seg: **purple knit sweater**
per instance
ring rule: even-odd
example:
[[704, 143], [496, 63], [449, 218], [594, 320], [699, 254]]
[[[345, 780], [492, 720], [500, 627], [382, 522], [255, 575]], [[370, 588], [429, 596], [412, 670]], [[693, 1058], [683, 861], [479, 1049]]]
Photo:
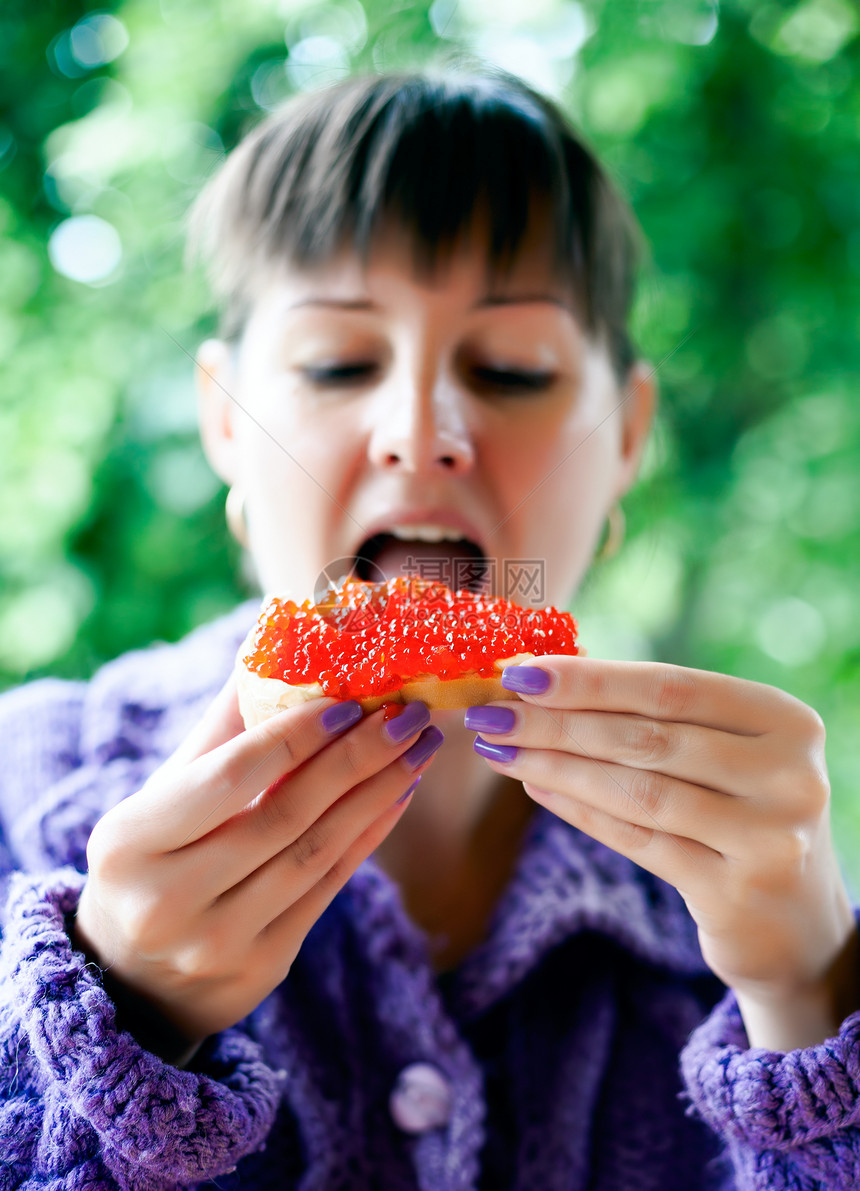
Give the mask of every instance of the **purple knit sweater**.
[[[433, 971], [424, 934], [407, 917], [396, 887], [370, 857], [311, 930], [287, 979], [244, 1021], [207, 1040], [186, 1071], [169, 1066], [120, 1029], [97, 967], [71, 948], [63, 925], [82, 888], [87, 835], [105, 810], [135, 790], [187, 732], [224, 679], [256, 608], [246, 606], [178, 643], [128, 655], [103, 668], [89, 684], [42, 681], [0, 697], [0, 902], [3, 906], [0, 963], [0, 1190], [100, 1188], [343, 1191], [712, 1191], [860, 1187], [860, 1012], [845, 1021], [836, 1039], [787, 1054], [749, 1048], [734, 996], [706, 969], [686, 907], [673, 888], [539, 808], [487, 937], [454, 972], [440, 978]], [[396, 1107], [401, 1072], [428, 1066], [443, 1097], [442, 1123], [420, 1122], [408, 1132]]]

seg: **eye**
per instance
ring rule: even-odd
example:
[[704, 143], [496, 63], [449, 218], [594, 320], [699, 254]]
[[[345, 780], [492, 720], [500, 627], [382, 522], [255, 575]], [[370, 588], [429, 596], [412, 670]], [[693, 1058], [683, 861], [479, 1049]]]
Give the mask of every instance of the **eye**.
[[304, 367], [300, 370], [303, 376], [313, 384], [324, 387], [354, 386], [369, 378], [376, 371], [377, 365], [367, 360], [358, 362], [315, 367], [309, 366]]
[[482, 387], [507, 392], [525, 391], [530, 392], [545, 390], [552, 384], [555, 375], [551, 372], [534, 370], [504, 369], [475, 366], [471, 371]]

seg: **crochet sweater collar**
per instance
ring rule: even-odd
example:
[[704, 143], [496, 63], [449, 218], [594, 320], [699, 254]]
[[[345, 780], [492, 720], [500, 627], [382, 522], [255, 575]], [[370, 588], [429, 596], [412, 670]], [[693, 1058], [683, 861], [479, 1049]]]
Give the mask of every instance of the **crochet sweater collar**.
[[[541, 806], [530, 821], [512, 878], [497, 905], [485, 940], [471, 951], [447, 980], [449, 997], [459, 1020], [479, 1015], [509, 991], [554, 946], [578, 931], [593, 931], [608, 937], [642, 961], [685, 975], [713, 976], [701, 956], [695, 924], [676, 889], [580, 831]], [[412, 948], [416, 964], [431, 966], [427, 936], [407, 916], [397, 886], [370, 856], [358, 869], [346, 887], [356, 912], [353, 920], [367, 924], [367, 945], [373, 951], [374, 922], [396, 923], [396, 930], [380, 931], [376, 938]], [[384, 962], [383, 954], [373, 957]]]

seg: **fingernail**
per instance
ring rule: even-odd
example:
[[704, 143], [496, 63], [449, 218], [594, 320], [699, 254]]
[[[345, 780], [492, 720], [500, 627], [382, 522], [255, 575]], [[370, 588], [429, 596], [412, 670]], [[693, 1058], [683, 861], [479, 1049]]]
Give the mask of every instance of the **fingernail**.
[[432, 725], [424, 729], [416, 742], [404, 753], [402, 758], [410, 768], [416, 769], [430, 758], [440, 746], [444, 739], [444, 735], [437, 726]]
[[401, 797], [396, 800], [396, 805], [399, 805], [405, 802], [415, 790], [422, 779], [423, 774], [418, 776]]
[[422, 701], [416, 701], [405, 704], [405, 709], [399, 715], [385, 723], [383, 729], [386, 738], [392, 743], [401, 743], [427, 725], [430, 720], [430, 711]]
[[481, 705], [468, 708], [464, 718], [464, 726], [468, 729], [481, 732], [496, 733], [509, 732], [514, 726], [516, 722], [516, 714], [512, 709], [505, 707], [497, 707]]
[[486, 741], [477, 736], [473, 744], [474, 751], [487, 758], [503, 764], [511, 764], [516, 758], [519, 750], [515, 747], [495, 744]]
[[514, 665], [505, 668], [502, 674], [501, 683], [504, 688], [519, 693], [534, 695], [538, 695], [547, 691], [551, 682], [551, 676], [549, 672], [541, 668], [522, 665]]
[[322, 714], [320, 720], [323, 729], [330, 734], [334, 734], [343, 730], [362, 718], [362, 710], [360, 704], [354, 700], [349, 700], [332, 705], [325, 709]]

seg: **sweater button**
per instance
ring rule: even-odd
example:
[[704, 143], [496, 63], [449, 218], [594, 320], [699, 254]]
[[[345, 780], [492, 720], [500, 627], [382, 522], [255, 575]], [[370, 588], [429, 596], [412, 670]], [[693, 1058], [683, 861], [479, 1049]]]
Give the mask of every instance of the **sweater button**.
[[426, 1063], [417, 1063], [407, 1066], [400, 1074], [388, 1101], [392, 1118], [399, 1128], [410, 1133], [422, 1133], [446, 1124], [450, 1118], [453, 1098], [449, 1083], [436, 1067]]

